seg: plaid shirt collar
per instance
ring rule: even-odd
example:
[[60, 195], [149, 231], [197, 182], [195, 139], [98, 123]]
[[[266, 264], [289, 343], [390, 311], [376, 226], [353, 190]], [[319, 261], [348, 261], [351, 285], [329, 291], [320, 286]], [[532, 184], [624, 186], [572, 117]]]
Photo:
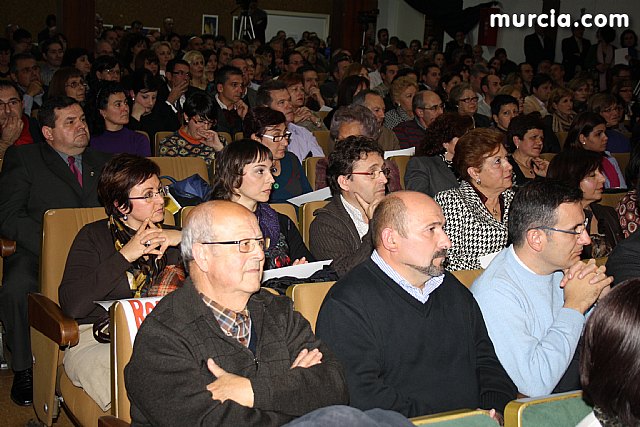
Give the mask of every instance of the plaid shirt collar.
[[228, 336], [236, 340], [247, 348], [250, 340], [251, 326], [251, 318], [247, 307], [238, 312], [226, 308], [217, 303], [206, 296], [200, 293], [201, 298], [206, 306], [210, 308], [222, 331]]

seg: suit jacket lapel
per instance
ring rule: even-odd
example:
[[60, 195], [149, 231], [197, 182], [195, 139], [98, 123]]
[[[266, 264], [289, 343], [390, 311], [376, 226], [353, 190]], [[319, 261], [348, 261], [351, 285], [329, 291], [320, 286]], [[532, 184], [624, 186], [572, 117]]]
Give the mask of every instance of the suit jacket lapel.
[[76, 192], [79, 197], [82, 195], [82, 188], [68, 166], [60, 156], [46, 141], [41, 147], [41, 151], [44, 163], [48, 166], [50, 170], [66, 183]]

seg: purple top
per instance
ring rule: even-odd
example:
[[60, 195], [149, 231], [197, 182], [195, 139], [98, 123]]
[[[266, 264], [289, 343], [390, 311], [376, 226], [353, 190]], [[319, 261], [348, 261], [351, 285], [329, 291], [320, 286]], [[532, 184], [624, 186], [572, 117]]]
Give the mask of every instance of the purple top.
[[106, 131], [100, 135], [91, 138], [90, 145], [94, 150], [109, 153], [126, 153], [138, 155], [144, 157], [150, 157], [151, 153], [150, 142], [144, 135], [124, 127], [118, 131]]

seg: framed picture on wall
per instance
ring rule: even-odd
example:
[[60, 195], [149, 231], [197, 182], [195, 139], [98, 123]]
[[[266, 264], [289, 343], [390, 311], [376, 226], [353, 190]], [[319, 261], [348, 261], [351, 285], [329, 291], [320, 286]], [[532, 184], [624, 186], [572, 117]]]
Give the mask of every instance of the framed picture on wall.
[[218, 15], [202, 15], [202, 34], [211, 34], [217, 37], [218, 33]]

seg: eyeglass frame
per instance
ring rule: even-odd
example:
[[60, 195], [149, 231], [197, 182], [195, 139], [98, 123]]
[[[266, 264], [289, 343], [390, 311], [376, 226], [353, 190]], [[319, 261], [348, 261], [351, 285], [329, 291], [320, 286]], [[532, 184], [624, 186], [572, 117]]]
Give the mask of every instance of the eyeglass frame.
[[[259, 246], [262, 241], [262, 245], [261, 249], [264, 250], [269, 247], [270, 241], [270, 237], [263, 237], [261, 238], [249, 238], [233, 241], [204, 242], [198, 242], [204, 245], [212, 245], [216, 244], [225, 245], [234, 245], [234, 244], [238, 245], [238, 251], [241, 253], [248, 253], [252, 252], [255, 248], [256, 242]], [[253, 245], [244, 252], [241, 248], [241, 244], [252, 241]]]
[[[579, 232], [574, 229], [575, 230], [565, 230], [554, 228], [555, 227], [544, 226], [532, 227], [526, 231], [539, 229], [541, 230], [545, 230], [563, 233], [576, 236], [580, 236], [582, 233], [587, 232], [588, 222], [589, 222], [588, 218], [585, 218], [584, 222], [582, 225], [583, 229]], [[581, 227], [581, 225], [577, 225], [576, 228]]]
[[379, 170], [377, 170], [369, 172], [352, 172], [348, 175], [368, 175], [372, 181], [373, 180], [378, 179], [381, 173], [384, 174], [385, 178], [387, 178], [390, 176], [391, 170], [390, 168], [382, 168]]
[[0, 101], [0, 109], [4, 109], [7, 106], [9, 106], [9, 108], [13, 108], [17, 106], [18, 106], [18, 104], [22, 102], [20, 99], [16, 98], [13, 98], [6, 102]]
[[194, 116], [189, 119], [191, 120], [197, 125], [209, 123], [209, 128], [211, 128], [217, 125], [217, 120], [215, 119], [202, 119], [197, 117], [199, 116]]
[[80, 86], [82, 86], [86, 88], [88, 87], [88, 84], [83, 80], [79, 82], [67, 83], [65, 83], [65, 87], [69, 87], [73, 89], [77, 89]]
[[281, 135], [275, 135], [262, 134], [257, 136], [262, 137], [266, 137], [274, 142], [282, 142], [282, 139], [285, 138], [289, 141], [290, 141], [292, 136], [292, 132], [288, 131], [285, 131], [285, 133]]
[[158, 191], [152, 192], [152, 194], [151, 195], [134, 197], [128, 197], [128, 200], [145, 200], [147, 204], [148, 203], [152, 203], [152, 201], [155, 197], [159, 195], [163, 198], [167, 196], [169, 194], [169, 190], [168, 186], [163, 186], [158, 189]]
[[479, 102], [479, 97], [475, 96], [475, 97], [462, 98], [458, 100], [458, 102], [471, 103], [475, 102], [475, 103]]
[[440, 109], [440, 110], [444, 110], [445, 106], [445, 104], [443, 101], [442, 103], [434, 105], [430, 107], [417, 107], [418, 109], [427, 110], [434, 112]]

